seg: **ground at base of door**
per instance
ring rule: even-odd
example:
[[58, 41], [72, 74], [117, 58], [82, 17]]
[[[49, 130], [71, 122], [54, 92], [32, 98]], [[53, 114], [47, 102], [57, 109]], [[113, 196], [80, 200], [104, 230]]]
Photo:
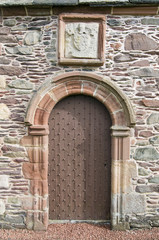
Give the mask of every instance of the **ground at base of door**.
[[0, 229], [0, 240], [55, 240], [142, 240], [159, 240], [159, 228], [152, 228], [151, 230], [145, 229], [140, 230], [118, 231], [114, 231], [110, 230], [110, 228], [107, 224], [103, 225], [99, 224], [99, 225], [95, 224], [85, 223], [78, 223], [74, 224], [70, 223], [66, 223], [64, 224], [53, 224], [49, 225], [48, 230], [44, 232], [40, 232], [27, 230], [26, 229], [22, 230], [16, 229], [18, 230], [8, 230]]

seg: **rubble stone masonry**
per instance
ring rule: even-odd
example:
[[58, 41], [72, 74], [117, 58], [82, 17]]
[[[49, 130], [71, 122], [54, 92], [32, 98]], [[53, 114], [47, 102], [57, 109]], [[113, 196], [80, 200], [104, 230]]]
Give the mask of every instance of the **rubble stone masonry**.
[[[0, 228], [28, 228], [32, 229], [33, 225], [30, 219], [32, 206], [36, 204], [36, 199], [32, 197], [33, 187], [31, 182], [24, 168], [29, 161], [28, 151], [24, 143], [24, 137], [28, 135], [28, 128], [25, 123], [25, 119], [28, 106], [32, 98], [40, 88], [50, 81], [54, 81], [54, 77], [70, 72], [77, 72], [93, 73], [102, 77], [109, 77], [129, 99], [132, 104], [136, 118], [136, 124], [134, 128], [131, 128], [130, 143], [131, 147], [130, 152], [131, 168], [130, 191], [125, 200], [125, 217], [131, 228], [137, 228], [159, 226], [159, 16], [155, 15], [117, 15], [105, 14], [106, 19], [105, 42], [105, 60], [103, 66], [84, 66], [60, 65], [58, 59], [58, 46], [59, 14], [48, 14], [39, 15], [36, 9], [32, 9], [33, 14], [24, 15], [19, 13], [17, 16], [6, 16], [7, 14], [0, 18]], [[44, 210], [48, 206], [44, 196], [43, 200]]]

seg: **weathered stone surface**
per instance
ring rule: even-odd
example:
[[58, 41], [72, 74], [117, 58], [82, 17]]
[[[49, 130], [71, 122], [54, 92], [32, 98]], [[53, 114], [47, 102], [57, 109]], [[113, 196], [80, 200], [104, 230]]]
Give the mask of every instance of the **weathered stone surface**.
[[141, 185], [136, 187], [136, 192], [143, 193], [158, 192], [159, 192], [159, 185], [154, 184], [152, 185]]
[[13, 31], [26, 31], [27, 29], [27, 25], [25, 24], [19, 24], [21, 25], [17, 25], [13, 27], [12, 28]]
[[139, 168], [138, 171], [138, 172], [140, 176], [145, 176], [149, 175], [149, 172], [147, 170], [143, 168]]
[[16, 43], [17, 41], [17, 39], [13, 36], [4, 35], [0, 35], [0, 42], [3, 43]]
[[1, 27], [0, 30], [0, 35], [8, 35], [10, 32], [10, 28], [6, 27]]
[[6, 87], [6, 80], [5, 76], [1, 75], [0, 78], [0, 89], [5, 89]]
[[155, 130], [159, 131], [159, 125], [156, 125], [154, 126]]
[[31, 31], [33, 32], [28, 32], [25, 36], [24, 40], [24, 44], [28, 45], [31, 46], [29, 45], [34, 45], [38, 43], [39, 43], [41, 35], [42, 34], [38, 31]]
[[0, 64], [8, 64], [12, 61], [7, 58], [5, 57], [0, 57]]
[[5, 212], [5, 205], [4, 201], [0, 199], [0, 215], [3, 215]]
[[24, 148], [17, 146], [13, 145], [15, 146], [9, 145], [3, 145], [3, 147], [1, 148], [4, 153], [9, 152], [21, 152], [19, 151], [24, 152]]
[[152, 68], [141, 68], [138, 70], [134, 70], [129, 72], [130, 75], [141, 77], [159, 77], [159, 70], [155, 70]]
[[150, 183], [154, 183], [159, 184], [159, 175], [155, 175], [154, 177], [148, 180]]
[[152, 227], [159, 227], [159, 220], [153, 220], [152, 223]]
[[19, 143], [19, 139], [17, 138], [9, 137], [5, 136], [7, 137], [4, 137], [4, 141], [5, 143], [14, 144], [18, 144]]
[[8, 202], [7, 200], [8, 204], [20, 205], [21, 203], [20, 198], [17, 197], [19, 196], [15, 197], [8, 197]]
[[2, 75], [15, 76], [13, 75], [18, 76], [25, 72], [24, 69], [20, 68], [21, 67], [6, 66], [0, 66], [0, 74]]
[[65, 57], [68, 58], [98, 58], [98, 41], [99, 27], [99, 23], [86, 23], [78, 22], [76, 23], [68, 23], [66, 24], [65, 37]]
[[9, 177], [5, 175], [0, 175], [0, 189], [8, 189], [9, 187]]
[[15, 80], [9, 83], [8, 86], [12, 88], [21, 89], [27, 89], [30, 90], [28, 89], [33, 89], [33, 85], [34, 87], [33, 83], [32, 83], [28, 81], [18, 79], [16, 80]]
[[143, 67], [151, 65], [150, 64], [148, 60], [140, 60], [135, 62], [134, 62], [130, 65], [133, 66], [138, 66]]
[[11, 152], [7, 153], [4, 153], [4, 156], [12, 158], [25, 157], [27, 157], [26, 153], [22, 152]]
[[26, 198], [22, 198], [22, 208], [25, 210], [32, 210], [33, 206], [33, 199], [34, 201], [33, 197], [24, 197]]
[[159, 122], [159, 113], [152, 113], [148, 118], [147, 120], [147, 124], [151, 125], [152, 124], [158, 124]]
[[137, 183], [141, 184], [145, 184], [146, 182], [146, 180], [144, 179], [138, 179]]
[[6, 50], [9, 54], [18, 54], [27, 55], [31, 55], [33, 50], [32, 47], [20, 46], [22, 47], [19, 46], [17, 47], [12, 47], [14, 48], [10, 47], [7, 47]]
[[151, 100], [143, 99], [142, 101], [144, 105], [144, 106], [158, 108], [159, 106], [159, 100]]
[[107, 22], [108, 25], [111, 26], [120, 26], [121, 25], [121, 21], [114, 19], [108, 19]]
[[134, 159], [142, 161], [150, 161], [159, 159], [159, 154], [156, 150], [155, 148], [149, 147], [144, 147], [142, 148], [137, 148], [134, 155]]
[[0, 120], [5, 120], [9, 118], [10, 116], [10, 111], [7, 106], [6, 104], [0, 103]]
[[149, 141], [152, 145], [159, 145], [159, 136], [157, 136], [150, 138]]
[[151, 132], [153, 131], [147, 131], [149, 130], [145, 131], [147, 130], [143, 131], [140, 131], [139, 136], [147, 138], [152, 136], [155, 135]]
[[157, 42], [156, 42], [152, 39], [146, 36], [145, 34], [141, 33], [134, 33], [130, 34], [126, 37], [125, 42], [125, 50], [151, 50], [149, 49], [154, 50], [159, 48], [159, 46]]
[[126, 62], [131, 61], [135, 58], [132, 57], [128, 54], [119, 54], [115, 56], [114, 59], [115, 62]]
[[5, 19], [4, 22], [4, 26], [8, 26], [11, 27], [15, 25], [16, 24], [16, 20], [14, 19]]
[[125, 208], [124, 210], [125, 214], [131, 214], [133, 212], [134, 214], [143, 213], [146, 211], [146, 199], [145, 195], [142, 195], [134, 193], [129, 193], [124, 196], [125, 204]]
[[[30, 24], [29, 24], [29, 30], [31, 27], [40, 27], [40, 30], [42, 26], [44, 26], [50, 24], [50, 22], [48, 20], [42, 20], [40, 21], [40, 18], [39, 21], [30, 22]], [[34, 29], [35, 29], [35, 28]], [[37, 29], [37, 28], [36, 28]]]
[[130, 226], [132, 228], [134, 228], [143, 229], [141, 228], [146, 229], [151, 229], [151, 223], [148, 219], [148, 221], [143, 219], [138, 219], [140, 220], [135, 220], [131, 221]]
[[17, 215], [19, 216], [13, 215], [8, 215], [8, 213], [5, 217], [5, 221], [10, 222], [12, 224], [24, 224], [24, 216], [22, 215]]
[[154, 26], [159, 25], [159, 19], [157, 18], [143, 18], [142, 20], [141, 18], [141, 23], [144, 25], [156, 25]]
[[46, 57], [49, 61], [54, 62], [57, 60], [57, 56], [56, 53], [48, 53], [47, 52]]
[[[130, 161], [121, 161], [117, 160], [119, 161], [113, 161], [112, 165], [112, 169], [114, 169], [114, 167], [119, 170], [117, 171], [120, 172], [122, 171], [122, 175], [124, 183], [125, 183], [122, 190], [124, 192], [122, 193], [127, 193], [132, 192], [133, 189], [132, 188], [131, 182], [132, 178], [138, 177], [137, 176], [137, 166], [135, 161], [134, 160]], [[119, 189], [113, 187], [113, 194], [118, 194]], [[117, 175], [116, 177], [118, 177]]]

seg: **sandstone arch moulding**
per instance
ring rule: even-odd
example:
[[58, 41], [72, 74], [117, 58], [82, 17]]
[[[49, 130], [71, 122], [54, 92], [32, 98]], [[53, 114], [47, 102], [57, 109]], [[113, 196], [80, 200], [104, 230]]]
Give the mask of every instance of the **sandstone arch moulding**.
[[48, 182], [47, 178], [48, 162], [48, 121], [49, 115], [56, 103], [66, 96], [77, 94], [83, 94], [93, 96], [104, 104], [109, 111], [112, 121], [112, 151], [111, 186], [111, 220], [112, 228], [116, 229], [119, 228], [127, 228], [124, 211], [124, 197], [127, 192], [127, 185], [130, 181], [129, 176], [122, 172], [128, 167], [130, 155], [130, 143], [129, 138], [130, 128], [134, 126], [135, 122], [133, 109], [129, 100], [114, 83], [110, 81], [108, 77], [99, 76], [91, 73], [79, 72], [72, 72], [59, 75], [55, 77], [50, 81], [42, 86], [33, 97], [29, 105], [25, 120], [28, 126], [28, 136], [25, 136], [22, 140], [22, 144], [26, 147], [30, 161], [23, 164], [23, 173], [26, 179], [30, 179], [30, 189], [31, 201], [32, 203], [27, 213], [27, 229], [43, 230], [47, 229], [48, 223]]

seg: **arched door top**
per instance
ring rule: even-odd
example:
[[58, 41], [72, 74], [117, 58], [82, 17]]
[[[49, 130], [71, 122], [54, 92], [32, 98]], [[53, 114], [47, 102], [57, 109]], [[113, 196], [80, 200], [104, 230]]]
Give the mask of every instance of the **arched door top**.
[[72, 73], [67, 73], [56, 76], [50, 81], [45, 83], [35, 94], [30, 103], [27, 112], [25, 122], [29, 125], [48, 125], [48, 119], [51, 111], [57, 102], [58, 102], [63, 98], [70, 95], [82, 94], [92, 96], [102, 102], [106, 107], [111, 115], [112, 121], [113, 126], [127, 127], [131, 127], [135, 125], [135, 118], [133, 108], [128, 98], [119, 88], [115, 83], [111, 81], [109, 77], [105, 77], [97, 75], [93, 73], [79, 72], [70, 72]]

